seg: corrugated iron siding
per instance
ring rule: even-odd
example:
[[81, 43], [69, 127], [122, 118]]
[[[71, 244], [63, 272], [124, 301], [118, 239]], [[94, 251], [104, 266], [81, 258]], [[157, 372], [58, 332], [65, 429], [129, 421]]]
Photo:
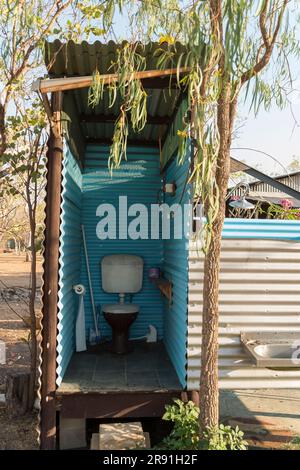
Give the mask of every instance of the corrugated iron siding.
[[[164, 275], [173, 283], [173, 294], [171, 307], [165, 302], [164, 340], [167, 350], [182, 386], [186, 387], [186, 370], [187, 316], [188, 282], [188, 253], [189, 245], [187, 239], [174, 239], [174, 237], [169, 240], [164, 240]], [[183, 165], [177, 165], [177, 161], [173, 161], [166, 173], [166, 183], [175, 182], [177, 187], [175, 196], [166, 196], [165, 202], [171, 205], [175, 203], [183, 205], [189, 203], [190, 199], [190, 190], [189, 185], [185, 189], [190, 162], [188, 157]]]
[[[252, 220], [247, 223], [254, 227], [250, 234], [248, 227], [246, 239], [244, 230], [246, 221], [228, 219], [225, 223], [221, 260], [220, 293], [219, 366], [220, 387], [232, 389], [253, 388], [300, 388], [300, 370], [274, 370], [253, 366], [240, 345], [240, 332], [245, 331], [300, 331], [300, 293], [299, 289], [300, 275], [300, 243], [294, 238], [300, 239], [300, 222]], [[190, 249], [189, 270], [188, 357], [188, 390], [199, 388], [202, 303], [203, 257], [191, 242]], [[288, 229], [291, 236], [286, 235]], [[268, 230], [266, 234], [266, 221]]]
[[[100, 219], [96, 214], [96, 209], [100, 203], [111, 203], [118, 209], [118, 198], [123, 195], [128, 197], [128, 206], [134, 203], [144, 203], [150, 210], [150, 205], [157, 201], [158, 192], [161, 187], [158, 150], [149, 148], [137, 148], [131, 147], [127, 149], [127, 161], [123, 161], [119, 169], [113, 171], [113, 176], [109, 175], [108, 164], [109, 146], [93, 146], [87, 146], [83, 179], [83, 203], [82, 220], [85, 228], [96, 307], [106, 303], [113, 303], [118, 302], [118, 294], [106, 294], [101, 288], [100, 263], [103, 256], [118, 253], [127, 253], [141, 256], [144, 260], [144, 270], [143, 287], [141, 291], [133, 296], [133, 301], [140, 306], [140, 312], [131, 329], [131, 336], [140, 336], [147, 333], [149, 324], [153, 324], [158, 329], [159, 337], [163, 337], [163, 316], [164, 306], [159, 290], [148, 280], [148, 268], [155, 266], [161, 267], [163, 258], [163, 245], [162, 240], [133, 240], [129, 239], [123, 240], [99, 240], [96, 235], [96, 226]], [[86, 324], [88, 328], [93, 327], [93, 320], [89, 292], [86, 293], [85, 298]], [[101, 314], [100, 320], [101, 336], [111, 336], [111, 330]], [[82, 255], [81, 264], [81, 281], [86, 287], [88, 284], [85, 261]]]
[[[274, 179], [298, 191], [299, 191], [300, 187], [300, 172], [298, 172], [293, 174], [280, 177], [275, 177]], [[279, 191], [277, 189], [270, 185], [266, 183], [262, 182], [255, 182], [250, 184], [251, 190], [260, 191], [275, 192]]]
[[[284, 184], [298, 191], [300, 190], [300, 171], [283, 176], [277, 177], [273, 177], [274, 180]], [[268, 192], [276, 193], [280, 191], [273, 186], [269, 184], [262, 181], [254, 181], [249, 183], [250, 191], [261, 192]], [[231, 194], [236, 195], [240, 195], [244, 194], [244, 189], [238, 188]], [[236, 171], [242, 171], [242, 169], [238, 168], [238, 163], [233, 161], [231, 166], [237, 165]], [[243, 165], [243, 163], [240, 164]]]
[[295, 220], [258, 219], [240, 219], [228, 218], [225, 222], [223, 232], [223, 239], [231, 238], [240, 239], [240, 238], [268, 239], [278, 239], [282, 240], [286, 239], [291, 240], [293, 239], [300, 240], [300, 234], [299, 221]]
[[81, 188], [82, 178], [80, 169], [77, 162], [73, 157], [69, 149], [65, 147], [63, 163], [62, 181], [63, 189], [62, 194], [61, 217], [60, 256], [59, 261], [60, 265], [59, 276], [58, 326], [57, 345], [57, 380], [58, 386], [61, 381], [74, 350], [74, 324], [76, 313], [78, 300], [73, 292], [72, 287], [80, 281], [80, 264], [81, 242], [80, 220], [81, 216]]

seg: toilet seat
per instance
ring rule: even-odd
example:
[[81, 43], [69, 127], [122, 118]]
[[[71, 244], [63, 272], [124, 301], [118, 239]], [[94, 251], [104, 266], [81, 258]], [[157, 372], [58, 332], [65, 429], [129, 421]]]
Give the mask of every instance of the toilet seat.
[[116, 304], [106, 304], [102, 306], [102, 312], [106, 313], [117, 314], [123, 314], [138, 313], [139, 311], [139, 306], [135, 304], [123, 303], [125, 304], [118, 303]]

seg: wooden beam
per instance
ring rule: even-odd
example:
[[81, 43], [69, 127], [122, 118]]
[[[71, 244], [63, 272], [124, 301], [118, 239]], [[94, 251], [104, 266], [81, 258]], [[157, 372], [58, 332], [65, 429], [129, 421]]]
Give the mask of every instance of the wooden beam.
[[[37, 91], [44, 93], [62, 91], [85, 88], [91, 86], [94, 79], [93, 75], [88, 76], [59, 78], [39, 80], [33, 83], [32, 88], [33, 91]], [[170, 68], [163, 70], [151, 70], [132, 73], [128, 75], [128, 80], [135, 79], [150, 79], [162, 77], [166, 77], [177, 74], [177, 68]], [[102, 74], [100, 77], [104, 84], [109, 84], [118, 81], [118, 74]], [[190, 69], [187, 67], [183, 67], [179, 69], [179, 74], [187, 73]]]
[[[130, 146], [151, 147], [156, 148], [159, 146], [158, 141], [150, 140], [132, 139], [128, 139], [127, 141], [127, 145]], [[112, 145], [112, 139], [110, 138], [87, 138], [86, 141], [87, 145], [88, 144]]]
[[164, 414], [166, 405], [172, 403], [173, 398], [183, 398], [183, 390], [168, 390], [163, 392], [119, 392], [97, 393], [62, 394], [57, 397], [57, 408], [63, 418], [90, 418], [99, 419], [122, 418], [160, 417]]
[[[81, 114], [80, 116], [80, 120], [81, 122], [92, 123], [115, 123], [118, 118], [118, 116], [113, 114]], [[168, 125], [172, 117], [168, 116], [149, 116], [148, 115], [146, 124], [151, 125]]]
[[149, 78], [143, 79], [141, 80], [142, 84], [145, 89], [179, 89], [180, 87], [178, 84], [177, 77], [173, 76], [172, 76], [167, 77]]
[[59, 258], [60, 216], [61, 194], [61, 178], [63, 149], [63, 145], [60, 128], [61, 96], [60, 92], [53, 94], [52, 101], [52, 113], [55, 130], [52, 126], [48, 143], [47, 175], [46, 198], [46, 211], [44, 241], [44, 271], [42, 319], [42, 362], [41, 367], [42, 371], [41, 382], [41, 434], [40, 436], [42, 449], [55, 449], [56, 441], [56, 406], [55, 402], [56, 380], [56, 356], [57, 322], [58, 282]]

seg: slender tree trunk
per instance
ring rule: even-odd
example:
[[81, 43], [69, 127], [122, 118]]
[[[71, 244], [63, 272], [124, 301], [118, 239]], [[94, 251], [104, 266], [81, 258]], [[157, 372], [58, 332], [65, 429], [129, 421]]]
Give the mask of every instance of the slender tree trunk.
[[5, 119], [6, 107], [2, 104], [0, 102], [0, 155], [3, 155], [7, 147], [7, 141], [6, 130]]
[[205, 258], [204, 265], [203, 306], [202, 340], [201, 355], [200, 400], [200, 420], [202, 428], [209, 426], [217, 426], [219, 422], [219, 402], [218, 379], [218, 335], [219, 313], [219, 280], [222, 231], [224, 222], [228, 181], [230, 173], [230, 156], [231, 134], [232, 123], [231, 120], [230, 86], [229, 84], [223, 88], [224, 90], [218, 104], [218, 125], [220, 136], [220, 147], [217, 161], [216, 172], [216, 182], [219, 189], [219, 202], [218, 213], [212, 228], [212, 239]]

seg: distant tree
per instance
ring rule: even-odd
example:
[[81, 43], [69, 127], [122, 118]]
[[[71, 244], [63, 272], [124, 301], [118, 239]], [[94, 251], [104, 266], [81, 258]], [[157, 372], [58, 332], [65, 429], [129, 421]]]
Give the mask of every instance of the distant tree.
[[37, 355], [37, 318], [35, 306], [37, 281], [37, 247], [36, 239], [40, 232], [40, 227], [37, 227], [37, 214], [39, 210], [39, 206], [43, 204], [43, 198], [46, 143], [48, 138], [46, 116], [41, 104], [38, 100], [28, 108], [20, 106], [17, 102], [18, 116], [8, 116], [9, 130], [5, 152], [0, 158], [0, 162], [6, 167], [6, 174], [1, 181], [1, 192], [0, 197], [14, 196], [17, 200], [22, 199], [25, 203], [27, 223], [29, 227], [28, 249], [31, 256], [31, 278], [29, 304], [30, 326], [31, 376], [32, 380], [31, 398], [30, 402], [33, 406], [35, 396]]
[[21, 249], [25, 249], [28, 243], [29, 227], [28, 218], [24, 210], [25, 204], [23, 200], [10, 193], [9, 192], [5, 181], [0, 181], [0, 240], [2, 244], [7, 242], [10, 238], [14, 240], [15, 250], [18, 254]]
[[300, 169], [300, 157], [295, 155], [292, 156], [292, 160], [289, 164], [287, 168], [288, 170], [292, 172], [295, 171], [299, 171]]
[[103, 31], [91, 26], [92, 19], [100, 13], [99, 7], [92, 5], [90, 0], [0, 0], [0, 155], [5, 151], [7, 140], [7, 130], [6, 119], [7, 111], [12, 99], [29, 91], [28, 87], [35, 76], [45, 73], [43, 62], [44, 41], [50, 38], [59, 38], [63, 40], [77, 40], [90, 34], [101, 35]]

